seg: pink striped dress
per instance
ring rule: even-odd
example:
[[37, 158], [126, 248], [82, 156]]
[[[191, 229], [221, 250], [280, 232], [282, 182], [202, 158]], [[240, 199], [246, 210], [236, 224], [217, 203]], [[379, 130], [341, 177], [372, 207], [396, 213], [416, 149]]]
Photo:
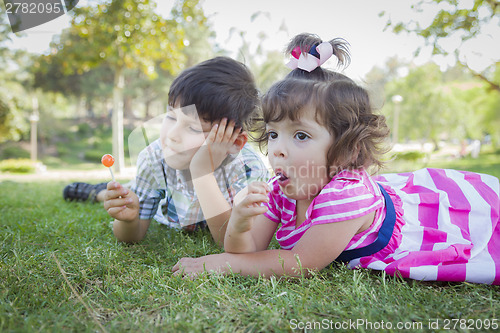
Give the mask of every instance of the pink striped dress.
[[286, 197], [275, 182], [271, 193], [266, 216], [272, 221], [281, 224], [275, 236], [283, 249], [292, 249], [305, 232], [313, 225], [336, 222], [355, 218], [375, 211], [375, 220], [370, 228], [356, 235], [347, 245], [346, 250], [357, 249], [370, 244], [376, 239], [385, 217], [385, 202], [378, 184], [382, 185], [392, 200], [396, 214], [396, 221], [389, 243], [378, 252], [349, 261], [348, 266], [352, 268], [361, 267], [385, 271], [391, 275], [399, 274], [403, 277], [419, 280], [464, 281], [479, 283], [500, 284], [500, 213], [499, 182], [496, 177], [469, 172], [443, 169], [423, 169], [411, 173], [387, 174], [371, 177], [364, 170], [344, 171], [338, 173], [313, 201], [307, 211], [305, 220], [299, 227], [295, 227], [296, 212], [295, 201]]

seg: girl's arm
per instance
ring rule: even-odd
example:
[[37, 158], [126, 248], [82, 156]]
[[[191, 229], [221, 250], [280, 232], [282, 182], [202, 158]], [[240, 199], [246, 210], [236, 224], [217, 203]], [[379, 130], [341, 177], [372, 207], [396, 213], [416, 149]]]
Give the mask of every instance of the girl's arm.
[[260, 215], [255, 217], [250, 230], [242, 232], [235, 230], [235, 225], [230, 222], [227, 229], [225, 237], [224, 246], [225, 251], [229, 253], [246, 253], [266, 250], [269, 245], [278, 225], [267, 218], [263, 215]]
[[266, 206], [261, 204], [269, 200], [268, 196], [269, 188], [267, 184], [263, 182], [253, 182], [244, 190], [239, 193], [235, 199], [235, 204], [228, 225], [224, 241], [224, 247], [226, 252], [235, 253], [245, 253], [266, 250], [278, 225], [267, 218], [263, 215], [267, 210]]
[[302, 237], [292, 250], [267, 250], [258, 252], [238, 254], [228, 253], [216, 254], [198, 258], [183, 258], [173, 267], [174, 275], [182, 275], [193, 277], [205, 271], [224, 273], [232, 272], [255, 276], [262, 275], [268, 277], [272, 275], [302, 276], [303, 274], [308, 275], [309, 270], [321, 270], [335, 260], [345, 248], [352, 238], [369, 219], [373, 220], [374, 212], [361, 217], [345, 221], [312, 226]]

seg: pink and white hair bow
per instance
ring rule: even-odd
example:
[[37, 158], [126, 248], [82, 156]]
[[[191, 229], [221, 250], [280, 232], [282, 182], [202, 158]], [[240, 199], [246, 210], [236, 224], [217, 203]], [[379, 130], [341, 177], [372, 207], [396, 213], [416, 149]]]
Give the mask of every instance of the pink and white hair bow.
[[292, 57], [287, 64], [288, 67], [292, 69], [299, 68], [308, 72], [310, 72], [316, 68], [320, 66], [330, 58], [333, 54], [333, 48], [331, 44], [327, 42], [323, 42], [316, 46], [316, 50], [320, 57], [319, 58], [309, 53], [302, 53], [299, 47], [296, 47], [292, 52]]

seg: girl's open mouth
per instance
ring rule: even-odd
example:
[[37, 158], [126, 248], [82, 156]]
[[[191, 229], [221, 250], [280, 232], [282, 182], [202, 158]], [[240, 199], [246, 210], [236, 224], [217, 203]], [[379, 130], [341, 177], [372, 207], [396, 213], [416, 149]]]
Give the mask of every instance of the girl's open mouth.
[[277, 172], [276, 175], [278, 177], [278, 181], [281, 181], [282, 182], [288, 179], [288, 178], [285, 174], [281, 172]]
[[278, 184], [282, 187], [284, 187], [288, 184], [289, 180], [289, 179], [286, 175], [282, 170], [276, 170], [275, 172]]

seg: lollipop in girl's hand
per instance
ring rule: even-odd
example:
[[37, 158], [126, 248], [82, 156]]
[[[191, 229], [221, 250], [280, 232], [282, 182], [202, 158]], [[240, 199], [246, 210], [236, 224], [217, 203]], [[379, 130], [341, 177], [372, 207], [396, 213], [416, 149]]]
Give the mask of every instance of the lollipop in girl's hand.
[[115, 182], [114, 174], [113, 174], [111, 166], [112, 167], [114, 163], [114, 158], [113, 156], [109, 154], [105, 154], [104, 156], [103, 154], [101, 161], [104, 166], [109, 168], [113, 182]]

